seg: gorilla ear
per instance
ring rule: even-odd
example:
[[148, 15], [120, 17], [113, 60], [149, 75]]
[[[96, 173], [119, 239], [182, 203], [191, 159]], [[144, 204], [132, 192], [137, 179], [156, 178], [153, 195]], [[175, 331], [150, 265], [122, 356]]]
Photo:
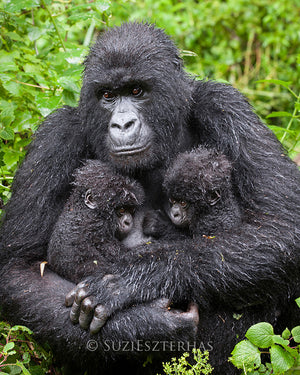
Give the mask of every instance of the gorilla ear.
[[221, 198], [221, 195], [220, 190], [213, 190], [215, 191], [211, 192], [208, 198], [208, 202], [210, 206], [214, 206]]
[[91, 189], [88, 189], [85, 194], [84, 202], [87, 207], [91, 209], [93, 209], [97, 208], [97, 205], [95, 201], [94, 200]]

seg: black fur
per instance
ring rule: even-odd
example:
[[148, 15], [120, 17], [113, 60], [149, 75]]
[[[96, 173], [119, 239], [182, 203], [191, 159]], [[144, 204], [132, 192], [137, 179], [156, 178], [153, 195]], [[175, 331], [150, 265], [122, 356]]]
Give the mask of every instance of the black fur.
[[[48, 247], [48, 261], [52, 270], [70, 280], [77, 283], [81, 281], [87, 276], [98, 270], [104, 275], [106, 268], [109, 272], [109, 267], [122, 253], [126, 251], [126, 247], [115, 237], [118, 232], [118, 222], [117, 209], [130, 207], [136, 211], [141, 207], [144, 200], [144, 192], [139, 183], [125, 176], [118, 175], [108, 166], [98, 160], [92, 160], [76, 171], [73, 191], [64, 208], [54, 228]], [[85, 195], [87, 191], [92, 197], [95, 208], [91, 209], [85, 203]]]
[[[186, 341], [194, 339], [194, 324], [178, 315], [150, 303], [164, 296], [183, 309], [186, 302], [195, 301], [199, 305], [200, 317], [197, 340], [207, 347], [209, 342], [213, 349], [210, 356], [216, 374], [233, 374], [237, 372], [226, 362], [235, 342], [241, 339], [250, 324], [260, 321], [269, 321], [279, 329], [299, 322], [299, 315], [291, 315], [288, 309], [299, 294], [300, 240], [300, 175], [298, 169], [289, 159], [276, 139], [254, 113], [245, 98], [231, 86], [211, 81], [196, 81], [184, 73], [177, 49], [164, 32], [148, 24], [129, 23], [109, 30], [96, 42], [87, 59], [80, 102], [77, 108], [63, 107], [48, 117], [38, 131], [25, 160], [15, 177], [12, 197], [6, 209], [6, 214], [1, 233], [1, 304], [3, 316], [13, 322], [25, 324], [32, 328], [40, 340], [49, 342], [56, 353], [78, 366], [89, 367], [92, 374], [97, 371], [104, 373], [122, 371], [124, 364], [134, 373], [146, 373], [140, 366], [148, 351], [124, 351], [118, 354], [107, 342], [150, 340]], [[69, 311], [63, 304], [65, 295], [74, 285], [50, 271], [41, 279], [36, 261], [44, 261], [47, 255], [47, 245], [54, 226], [69, 194], [74, 171], [87, 157], [111, 163], [122, 173], [135, 177], [144, 186], [147, 208], [160, 209], [165, 198], [161, 190], [164, 170], [177, 153], [191, 149], [203, 143], [225, 154], [233, 166], [232, 180], [236, 197], [242, 210], [249, 213], [249, 219], [216, 239], [201, 241], [193, 239], [166, 243], [158, 242], [143, 246], [128, 253], [115, 261], [112, 271], [120, 276], [114, 290], [107, 290], [101, 278], [91, 279], [90, 290], [99, 302], [107, 306], [113, 314], [99, 333], [92, 337], [99, 345], [97, 351], [89, 351], [85, 345], [91, 336], [77, 325], [72, 325], [68, 317]], [[134, 83], [144, 85], [147, 100], [136, 106], [151, 140], [150, 147], [141, 154], [114, 157], [110, 152], [107, 134], [112, 111], [99, 100], [99, 87], [118, 91], [122, 86]], [[237, 310], [243, 314], [240, 320], [234, 319], [233, 314]], [[162, 350], [159, 359], [167, 357], [167, 353]], [[149, 369], [155, 372], [155, 359]]]
[[180, 203], [181, 201], [189, 206], [185, 209], [188, 225], [183, 230], [188, 232], [193, 236], [212, 236], [218, 233], [222, 235], [222, 232], [240, 224], [241, 218], [241, 214], [238, 202], [233, 193], [233, 188], [231, 179], [232, 165], [228, 159], [222, 154], [214, 150], [210, 150], [204, 147], [200, 147], [190, 152], [186, 152], [179, 155], [172, 164], [167, 171], [163, 184], [164, 189], [168, 198], [173, 199]]

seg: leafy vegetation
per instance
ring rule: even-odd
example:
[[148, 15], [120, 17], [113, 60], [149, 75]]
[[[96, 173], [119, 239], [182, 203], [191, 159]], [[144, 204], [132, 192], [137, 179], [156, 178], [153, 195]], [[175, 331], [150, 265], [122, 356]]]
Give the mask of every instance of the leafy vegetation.
[[89, 2], [78, 0], [67, 2], [36, 0], [1, 1], [0, 0], [0, 22], [1, 26], [0, 43], [1, 48], [0, 61], [0, 137], [1, 141], [0, 160], [1, 173], [0, 180], [0, 196], [5, 202], [9, 195], [10, 187], [14, 173], [25, 152], [32, 135], [43, 118], [60, 106], [64, 104], [75, 106], [79, 96], [82, 68], [81, 63], [87, 53], [95, 28], [102, 28], [107, 21], [106, 11], [109, 7], [109, 3], [104, 1]]
[[[275, 334], [272, 325], [266, 322], [261, 322], [250, 327], [245, 335], [247, 339], [238, 343], [235, 347], [232, 353], [231, 362], [238, 368], [243, 370], [243, 375], [251, 374], [256, 375], [263, 374], [267, 375], [271, 374], [278, 375], [282, 374], [291, 375], [300, 375], [300, 326], [294, 327], [291, 331], [287, 328], [279, 335]], [[266, 360], [262, 364], [262, 354], [265, 355]], [[300, 308], [300, 297], [296, 301]]]
[[199, 349], [194, 348], [192, 351], [192, 359], [190, 358], [191, 354], [186, 352], [179, 358], [172, 358], [171, 362], [163, 363], [163, 369], [165, 374], [170, 375], [174, 374], [175, 375], [202, 375], [200, 374], [206, 375], [211, 374], [213, 369], [209, 363], [209, 355], [208, 351], [203, 352]]
[[32, 332], [27, 328], [23, 326], [18, 326], [10, 327], [6, 322], [0, 322], [0, 374], [11, 374], [15, 375], [19, 374], [30, 375], [30, 374], [39, 375], [50, 374], [49, 368], [51, 368], [52, 356], [42, 348], [35, 343], [31, 336]]

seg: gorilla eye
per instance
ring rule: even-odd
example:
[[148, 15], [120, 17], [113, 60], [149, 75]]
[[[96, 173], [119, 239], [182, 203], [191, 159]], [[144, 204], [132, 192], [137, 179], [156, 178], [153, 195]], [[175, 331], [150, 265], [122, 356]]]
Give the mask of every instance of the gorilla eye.
[[187, 208], [188, 207], [188, 203], [187, 202], [182, 200], [181, 202], [180, 200], [180, 204], [183, 208]]
[[170, 197], [169, 200], [169, 202], [173, 205], [177, 203], [177, 200], [172, 197]]
[[116, 210], [117, 217], [118, 216], [119, 217], [123, 216], [126, 212], [126, 209], [123, 207], [122, 207]]
[[113, 92], [111, 91], [104, 91], [103, 94], [103, 98], [106, 100], [111, 100], [115, 98], [115, 96]]
[[143, 91], [141, 87], [134, 87], [131, 92], [132, 95], [138, 97], [136, 96], [141, 96], [143, 93]]
[[116, 209], [116, 213], [118, 217], [121, 217], [128, 213], [132, 215], [134, 215], [135, 211], [134, 207], [121, 207]]

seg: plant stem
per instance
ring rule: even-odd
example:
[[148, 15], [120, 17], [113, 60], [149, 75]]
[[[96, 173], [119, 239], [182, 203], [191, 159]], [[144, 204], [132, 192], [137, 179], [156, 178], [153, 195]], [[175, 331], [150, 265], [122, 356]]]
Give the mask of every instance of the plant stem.
[[45, 2], [44, 0], [41, 0], [41, 2], [49, 14], [52, 22], [54, 26], [59, 39], [64, 50], [66, 53], [66, 48], [64, 44], [64, 42], [61, 36], [56, 23], [54, 17], [53, 17], [49, 8]]
[[286, 130], [283, 135], [280, 141], [282, 143], [284, 140], [293, 122], [293, 120], [297, 118], [296, 113], [297, 115], [298, 110], [298, 106], [296, 104], [300, 104], [300, 94], [297, 96], [296, 97], [297, 99], [295, 103], [294, 110], [289, 122], [286, 128]]

